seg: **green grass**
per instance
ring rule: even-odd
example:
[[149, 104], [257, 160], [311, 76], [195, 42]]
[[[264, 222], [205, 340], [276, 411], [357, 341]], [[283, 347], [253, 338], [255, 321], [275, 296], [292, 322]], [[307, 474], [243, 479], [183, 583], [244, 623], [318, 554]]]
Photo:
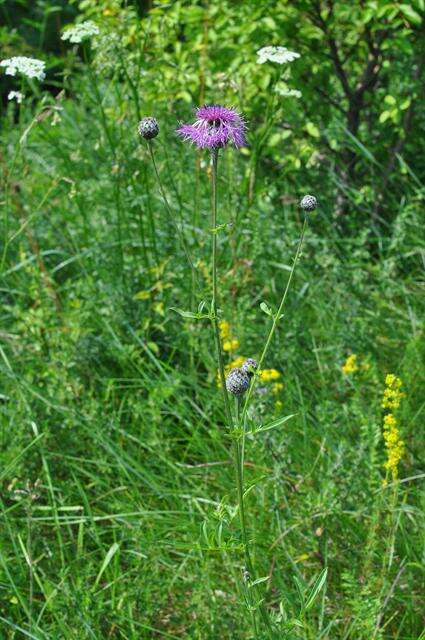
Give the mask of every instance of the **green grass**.
[[[174, 139], [175, 115], [163, 105], [157, 110], [162, 133], [155, 148], [159, 169], [177, 223], [184, 232], [200, 278], [196, 284], [162, 202], [146, 148], [136, 138], [137, 119], [129, 101], [105, 83], [94, 90], [90, 76], [76, 77], [73, 95], [63, 100], [59, 123], [52, 127], [52, 113], [34, 124], [23, 145], [18, 136], [32, 121], [29, 111], [5, 134], [0, 161], [11, 170], [5, 175], [7, 212], [1, 283], [1, 468], [0, 599], [1, 637], [46, 639], [253, 638], [241, 588], [243, 565], [230, 437], [225, 429], [210, 323], [181, 318], [171, 307], [194, 311], [210, 294], [209, 179], [206, 158]], [[317, 194], [321, 206], [311, 218], [288, 304], [265, 364], [282, 372], [283, 392], [256, 396], [254, 420], [261, 423], [281, 413], [296, 415], [280, 428], [248, 439], [246, 454], [246, 505], [250, 538], [255, 542], [254, 561], [260, 576], [270, 576], [261, 588], [270, 613], [299, 616], [299, 589], [306, 592], [322, 569], [328, 567], [327, 581], [303, 623], [287, 637], [309, 640], [416, 640], [423, 637], [424, 539], [423, 387], [425, 346], [421, 329], [424, 307], [421, 289], [422, 224], [418, 206], [400, 208], [390, 229], [372, 224], [354, 234], [342, 233], [333, 218], [334, 202], [328, 192], [321, 197], [319, 174], [311, 185], [284, 185], [265, 165], [259, 173], [253, 203], [248, 202], [248, 158], [230, 150], [222, 155], [219, 188], [219, 262], [222, 313], [241, 345], [236, 355], [258, 357], [268, 332], [269, 318], [258, 308], [262, 300], [277, 309], [303, 224], [295, 204], [306, 189]], [[406, 452], [400, 468], [400, 482], [384, 487], [381, 396], [388, 371], [401, 376], [406, 394], [398, 417]], [[370, 367], [345, 378], [340, 368], [351, 351]], [[36, 484], [34, 501], [22, 492]]]

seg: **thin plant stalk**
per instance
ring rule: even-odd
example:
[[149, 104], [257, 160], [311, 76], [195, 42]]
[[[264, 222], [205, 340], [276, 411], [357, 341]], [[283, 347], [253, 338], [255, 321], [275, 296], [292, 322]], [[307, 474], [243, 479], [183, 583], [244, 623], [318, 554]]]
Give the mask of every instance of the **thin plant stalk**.
[[186, 258], [197, 281], [197, 272], [192, 260], [184, 237], [179, 225], [175, 222], [175, 217], [168, 202], [168, 200], [164, 190], [157, 166], [152, 142], [149, 139], [147, 142], [150, 156], [153, 166], [159, 189], [168, 215], [171, 222], [175, 229], [186, 256]]
[[[307, 216], [305, 216], [300, 238], [287, 283], [278, 309], [276, 313], [273, 317], [273, 321], [264, 347], [258, 362], [258, 370], [260, 371], [263, 362], [267, 354], [272, 339], [276, 330], [277, 325], [282, 316], [282, 315], [287, 297], [301, 250], [307, 226]], [[247, 411], [249, 406], [250, 399], [255, 385], [257, 376], [253, 376], [251, 384], [246, 396], [242, 414], [243, 423], [245, 423]]]
[[[253, 573], [253, 567], [250, 555], [249, 548], [244, 507], [242, 461], [241, 450], [239, 436], [234, 439], [234, 462], [236, 474], [238, 501], [239, 514], [243, 545], [245, 565], [248, 572], [248, 580], [252, 579]], [[254, 637], [258, 639], [258, 632], [256, 616], [252, 601], [252, 596], [248, 583], [247, 585], [247, 599], [251, 609], [251, 620], [254, 631]], [[235, 396], [235, 426], [239, 431], [240, 425], [240, 398]]]
[[[253, 376], [252, 381], [248, 390], [243, 408], [241, 417], [239, 417], [240, 408], [238, 402], [237, 425], [241, 430], [242, 434], [239, 441], [239, 434], [235, 451], [235, 462], [237, 473], [239, 508], [241, 524], [245, 553], [245, 559], [249, 573], [255, 578], [252, 567], [246, 531], [244, 503], [244, 464], [246, 432], [246, 418], [250, 400], [257, 376]], [[287, 283], [277, 312], [274, 316], [272, 325], [269, 332], [266, 342], [259, 360], [257, 370], [259, 371], [265, 358], [277, 326], [278, 322], [282, 315], [287, 297], [299, 257], [302, 246], [307, 225], [307, 218], [305, 216], [300, 238]], [[259, 608], [263, 620], [266, 624], [270, 632], [272, 632], [271, 626], [267, 611], [261, 602]]]
[[27, 515], [27, 558], [29, 570], [29, 633], [32, 634], [33, 605], [34, 595], [34, 571], [32, 549], [32, 502], [33, 498], [31, 493], [28, 498], [28, 502], [26, 507]]
[[211, 219], [212, 249], [212, 289], [211, 316], [219, 367], [219, 374], [225, 409], [226, 418], [229, 428], [233, 427], [233, 422], [228, 393], [227, 391], [225, 377], [224, 362], [220, 336], [218, 317], [217, 313], [218, 305], [217, 266], [217, 189], [218, 149], [213, 149], [212, 154], [212, 215]]
[[[236, 434], [234, 445], [234, 462], [236, 474], [236, 478], [238, 499], [238, 506], [244, 554], [245, 565], [249, 575], [249, 581], [255, 580], [256, 576], [250, 552], [249, 540], [247, 532], [244, 496], [243, 467], [243, 452], [242, 447], [243, 441], [240, 440], [239, 434]], [[260, 615], [270, 634], [274, 633], [273, 632], [268, 613], [261, 599], [261, 596], [256, 585], [255, 589]], [[238, 432], [241, 426], [240, 398], [235, 398], [235, 427]], [[253, 625], [256, 639], [258, 632], [254, 609], [252, 612]], [[251, 608], [256, 603], [251, 602]]]
[[[218, 303], [217, 268], [217, 188], [218, 166], [218, 149], [213, 149], [212, 154], [212, 215], [211, 219], [212, 247], [212, 291], [211, 316], [218, 360], [220, 380], [224, 403], [226, 419], [229, 427], [232, 431], [238, 430], [240, 419], [240, 400], [236, 398], [235, 413], [235, 422], [234, 422], [230, 406], [229, 397], [226, 386], [223, 355], [222, 351], [217, 313]], [[236, 475], [239, 514], [244, 554], [245, 565], [251, 580], [255, 580], [255, 575], [249, 549], [249, 539], [247, 533], [244, 500], [243, 473], [242, 467], [243, 463], [242, 451], [239, 434], [235, 434], [234, 447], [234, 463]], [[267, 610], [259, 598], [259, 609], [262, 619], [271, 634], [272, 629]], [[255, 610], [253, 610], [252, 615], [255, 638], [258, 637], [257, 625], [255, 617]]]

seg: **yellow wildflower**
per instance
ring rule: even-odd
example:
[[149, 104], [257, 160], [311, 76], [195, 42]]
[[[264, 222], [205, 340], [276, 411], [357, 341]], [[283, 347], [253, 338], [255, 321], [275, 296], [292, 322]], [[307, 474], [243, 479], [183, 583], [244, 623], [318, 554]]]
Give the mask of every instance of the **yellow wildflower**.
[[283, 406], [283, 405], [282, 401], [278, 400], [277, 400], [274, 405], [274, 406], [276, 413], [280, 412], [282, 410]]
[[230, 336], [231, 330], [230, 325], [227, 321], [223, 320], [224, 321], [220, 321], [219, 326], [220, 333], [220, 337], [224, 340], [228, 339]]
[[342, 370], [345, 375], [349, 375], [356, 372], [358, 370], [357, 359], [357, 355], [353, 354], [349, 355], [351, 356], [348, 356], [343, 366], [342, 365]]
[[393, 479], [397, 479], [398, 475], [398, 465], [403, 456], [405, 448], [404, 443], [400, 437], [400, 433], [397, 426], [397, 422], [393, 414], [387, 414], [384, 418], [383, 435], [387, 452], [387, 459], [384, 464], [385, 469], [392, 474]]
[[[392, 476], [394, 480], [398, 478], [398, 467], [405, 450], [405, 446], [403, 441], [400, 436], [400, 432], [397, 424], [397, 420], [394, 414], [391, 412], [385, 415], [383, 421], [383, 434], [387, 456], [384, 467]], [[401, 391], [402, 383], [401, 379], [393, 374], [387, 374], [385, 381], [385, 388], [382, 403], [382, 407], [386, 409], [397, 409], [400, 405], [401, 400], [405, 394]]]
[[280, 383], [274, 383], [272, 387], [272, 390], [273, 394], [277, 395], [278, 394], [282, 391], [284, 386], [283, 383], [279, 382]]
[[260, 379], [265, 382], [268, 382], [274, 380], [279, 379], [281, 375], [281, 373], [275, 369], [264, 369], [259, 372]]
[[225, 340], [223, 343], [223, 350], [227, 352], [231, 351], [235, 351], [239, 347], [240, 343], [237, 339], [234, 339], [230, 340]]
[[246, 361], [246, 357], [242, 356], [237, 356], [233, 361], [226, 365], [225, 369], [229, 371], [230, 369], [235, 368], [241, 367], [244, 362]]
[[402, 383], [401, 379], [393, 374], [387, 374], [385, 381], [386, 388], [385, 388], [381, 407], [388, 409], [397, 409], [400, 405], [400, 401], [406, 395], [401, 391]]

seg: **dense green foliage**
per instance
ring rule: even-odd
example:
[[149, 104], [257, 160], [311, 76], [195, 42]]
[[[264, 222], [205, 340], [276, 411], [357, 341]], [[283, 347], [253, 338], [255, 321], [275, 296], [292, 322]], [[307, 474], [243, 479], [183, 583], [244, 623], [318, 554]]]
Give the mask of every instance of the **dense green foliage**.
[[[210, 323], [177, 314], [173, 308], [195, 312], [203, 300], [210, 302], [210, 170], [208, 154], [186, 146], [174, 134], [178, 121], [190, 119], [193, 106], [206, 102], [235, 105], [248, 119], [248, 148], [221, 152], [219, 167], [219, 247], [220, 309], [240, 345], [225, 357], [259, 356], [271, 321], [259, 306], [278, 307], [303, 224], [297, 203], [303, 193], [314, 193], [321, 204], [311, 217], [288, 303], [265, 365], [280, 372], [283, 389], [265, 382], [255, 400], [255, 424], [283, 415], [296, 414], [280, 427], [248, 438], [246, 456], [246, 505], [259, 575], [269, 578], [260, 585], [268, 609], [281, 627], [300, 615], [300, 602], [325, 566], [329, 576], [312, 607], [285, 638], [311, 640], [423, 640], [424, 528], [423, 390], [425, 381], [423, 325], [423, 159], [420, 136], [425, 116], [420, 94], [423, 83], [423, 2], [246, 1], [121, 3], [114, 0], [30, 3], [0, 0], [2, 58], [27, 54], [47, 61], [46, 82], [24, 82], [2, 74], [1, 171], [0, 481], [0, 639], [252, 638], [241, 585], [243, 566], [233, 473]], [[397, 480], [386, 476], [382, 397], [388, 372], [401, 377], [404, 395], [395, 415], [405, 446]], [[138, 119], [155, 114], [161, 126], [154, 153], [175, 220], [185, 236], [198, 276], [194, 277], [162, 201], [146, 145], [137, 138]], [[73, 46], [60, 40], [60, 29], [72, 16], [96, 21], [102, 32], [89, 43]], [[302, 56], [290, 64], [257, 63], [256, 50], [266, 45], [284, 45]], [[6, 100], [9, 90], [23, 90], [22, 105]], [[350, 353], [358, 356], [352, 371], [341, 369]], [[303, 92], [301, 97], [283, 95], [292, 89]]]

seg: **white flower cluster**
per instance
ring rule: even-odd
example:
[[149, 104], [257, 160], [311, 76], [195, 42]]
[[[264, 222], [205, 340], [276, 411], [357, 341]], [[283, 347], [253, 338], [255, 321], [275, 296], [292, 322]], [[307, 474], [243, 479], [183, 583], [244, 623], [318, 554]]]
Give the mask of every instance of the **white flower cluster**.
[[78, 24], [73, 26], [66, 29], [62, 35], [61, 40], [69, 40], [70, 43], [81, 43], [85, 39], [94, 35], [98, 35], [100, 31], [99, 28], [93, 21], [89, 20]]
[[285, 47], [281, 46], [267, 46], [262, 48], [257, 51], [258, 58], [257, 63], [262, 64], [268, 61], [277, 63], [278, 64], [284, 64], [292, 61], [300, 57], [300, 54], [289, 50]]
[[290, 88], [286, 83], [282, 82], [283, 83], [278, 83], [275, 87], [275, 92], [279, 95], [283, 97], [288, 97], [301, 98], [302, 94], [301, 91], [294, 89]]
[[28, 78], [35, 78], [40, 81], [43, 81], [45, 77], [45, 62], [40, 60], [23, 56], [17, 56], [9, 59], [5, 59], [0, 62], [0, 66], [5, 68], [5, 74], [14, 76], [18, 73]]
[[16, 101], [18, 104], [22, 103], [24, 96], [21, 92], [17, 91], [10, 91], [8, 95], [8, 99], [9, 101], [16, 100]]

